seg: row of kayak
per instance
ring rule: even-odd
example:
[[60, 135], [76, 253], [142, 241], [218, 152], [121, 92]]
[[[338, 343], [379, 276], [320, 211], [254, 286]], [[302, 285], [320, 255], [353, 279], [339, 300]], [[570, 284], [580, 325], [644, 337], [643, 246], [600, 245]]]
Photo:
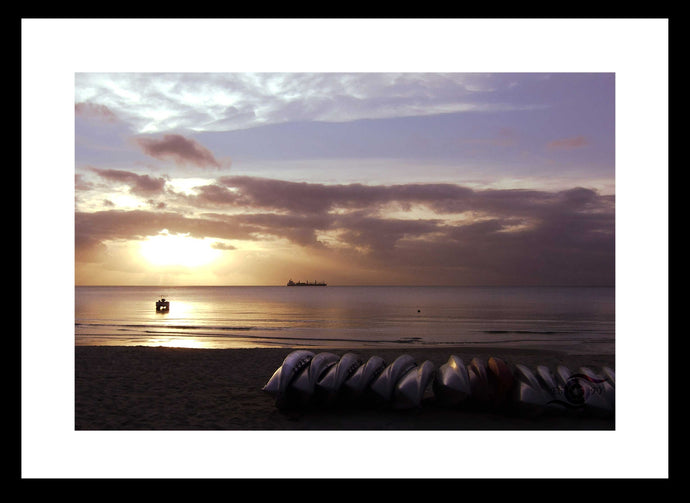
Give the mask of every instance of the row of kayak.
[[419, 363], [405, 353], [389, 363], [375, 355], [365, 360], [351, 351], [340, 356], [330, 352], [315, 353], [308, 350], [296, 350], [288, 354], [262, 389], [274, 398], [277, 408], [365, 404], [386, 406], [397, 409], [417, 408], [429, 402], [447, 407], [512, 412], [533, 416], [545, 414], [582, 413], [606, 417], [613, 416], [615, 409], [615, 372], [607, 366], [596, 370], [585, 366], [574, 371], [562, 365], [553, 370], [542, 364], [533, 369], [521, 364], [510, 364], [498, 357], [490, 357], [487, 361], [474, 356], [467, 364], [459, 356], [453, 355], [440, 367], [427, 360]]

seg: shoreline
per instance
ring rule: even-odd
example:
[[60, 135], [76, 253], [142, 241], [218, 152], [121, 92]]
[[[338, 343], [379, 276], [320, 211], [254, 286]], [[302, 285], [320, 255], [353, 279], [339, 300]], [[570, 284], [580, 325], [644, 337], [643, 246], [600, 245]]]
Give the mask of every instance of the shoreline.
[[[285, 412], [277, 408], [273, 398], [261, 389], [294, 348], [201, 349], [141, 346], [75, 346], [75, 430], [615, 430], [615, 419], [568, 415], [531, 418], [498, 412], [453, 409], [432, 404], [409, 410], [383, 410], [376, 408], [309, 409]], [[521, 363], [533, 369], [538, 365], [546, 365], [553, 369], [559, 364], [575, 370], [582, 366], [615, 368], [615, 354], [571, 354], [559, 351], [524, 348], [475, 346], [370, 348], [341, 348], [308, 346], [312, 352], [328, 351], [340, 355], [352, 351], [364, 358], [374, 355], [380, 356], [389, 363], [402, 354], [410, 354], [419, 364], [427, 359], [438, 367], [454, 354], [469, 362], [472, 357], [500, 357], [510, 364]]]

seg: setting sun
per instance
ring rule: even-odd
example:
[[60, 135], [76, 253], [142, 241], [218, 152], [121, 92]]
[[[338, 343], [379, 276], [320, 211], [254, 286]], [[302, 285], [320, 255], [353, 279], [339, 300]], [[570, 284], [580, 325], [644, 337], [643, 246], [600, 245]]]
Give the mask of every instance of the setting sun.
[[140, 244], [140, 254], [149, 262], [154, 265], [161, 266], [177, 265], [189, 267], [201, 266], [210, 263], [221, 255], [223, 251], [213, 248], [207, 240], [189, 237], [186, 233], [173, 235], [165, 231], [156, 236], [149, 237]]

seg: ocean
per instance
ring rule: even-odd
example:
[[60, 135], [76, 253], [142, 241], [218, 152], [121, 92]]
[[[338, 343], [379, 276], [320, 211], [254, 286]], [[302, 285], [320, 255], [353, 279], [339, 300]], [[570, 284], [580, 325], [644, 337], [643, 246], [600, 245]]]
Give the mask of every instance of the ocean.
[[[290, 348], [311, 346], [320, 348], [436, 346], [490, 345], [561, 350], [568, 352], [615, 354], [615, 289], [603, 287], [434, 287], [354, 286], [296, 287], [279, 286], [185, 287], [125, 287], [77, 286], [75, 290], [75, 345], [165, 346], [220, 349], [264, 347]], [[155, 302], [163, 296], [170, 302], [169, 312], [156, 312]]]

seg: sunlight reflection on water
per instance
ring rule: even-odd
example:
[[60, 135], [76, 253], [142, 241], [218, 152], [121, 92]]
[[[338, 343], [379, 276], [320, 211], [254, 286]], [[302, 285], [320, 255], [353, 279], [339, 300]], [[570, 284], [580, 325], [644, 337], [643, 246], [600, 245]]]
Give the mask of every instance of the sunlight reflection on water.
[[154, 346], [170, 347], [191, 348], [208, 348], [213, 346], [204, 345], [202, 341], [196, 339], [190, 338], [186, 338], [182, 339], [178, 338], [173, 338], [171, 339], [149, 339], [145, 345]]
[[[195, 348], [214, 348], [323, 346], [348, 347], [413, 344], [452, 345], [471, 343], [548, 347], [596, 347], [600, 352], [606, 346], [612, 353], [615, 336], [615, 290], [595, 288], [330, 287], [323, 289], [292, 289], [284, 287], [169, 287], [163, 290], [158, 287], [77, 287], [75, 310], [75, 344], [80, 345], [138, 345]], [[170, 301], [170, 312], [155, 312], [155, 300], [162, 296]]]

